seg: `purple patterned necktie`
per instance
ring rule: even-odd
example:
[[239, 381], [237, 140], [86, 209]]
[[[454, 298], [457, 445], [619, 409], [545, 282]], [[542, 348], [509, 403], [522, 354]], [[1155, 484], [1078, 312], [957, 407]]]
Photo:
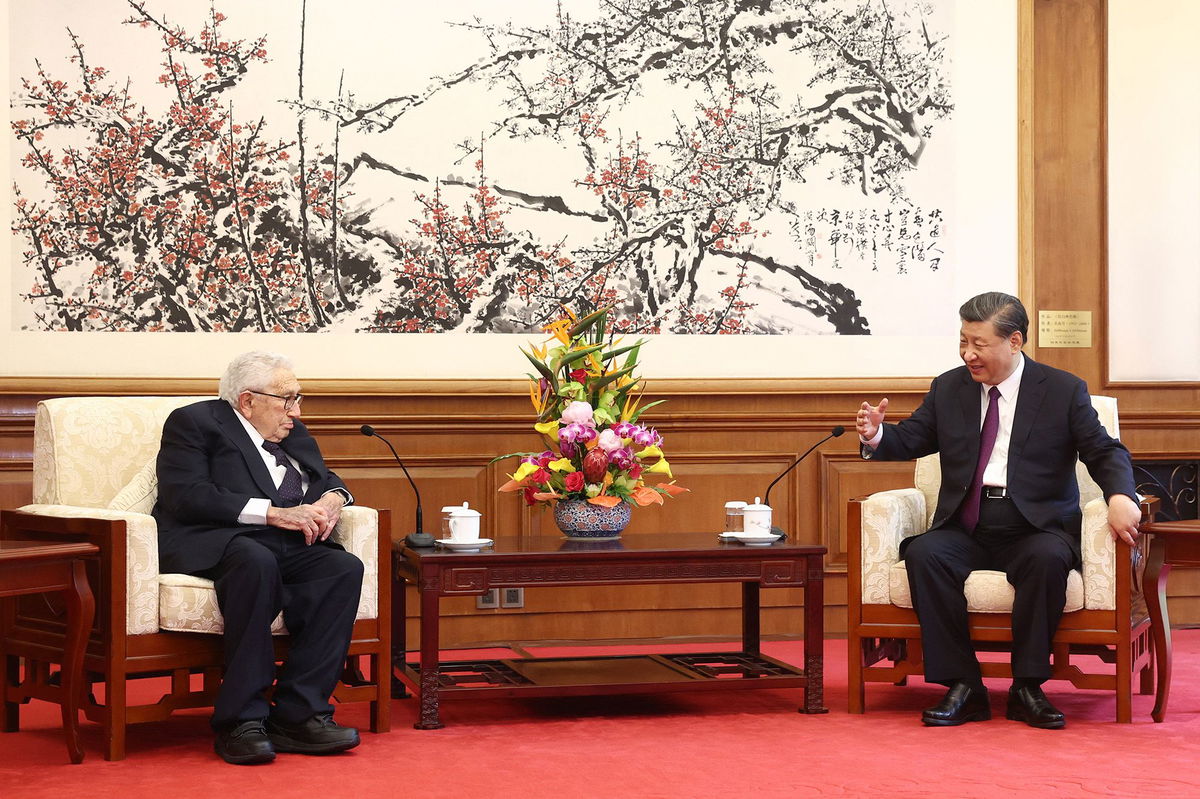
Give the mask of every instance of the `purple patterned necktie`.
[[999, 411], [998, 404], [1000, 393], [997, 387], [993, 386], [989, 391], [989, 402], [980, 434], [980, 447], [979, 456], [974, 476], [965, 499], [960, 509], [960, 521], [966, 532], [972, 533], [979, 521], [983, 475], [995, 445], [999, 429]]
[[274, 456], [278, 465], [285, 467], [285, 473], [282, 481], [278, 488], [279, 495], [284, 507], [293, 507], [299, 505], [303, 498], [302, 478], [300, 473], [277, 442], [263, 441], [262, 448]]

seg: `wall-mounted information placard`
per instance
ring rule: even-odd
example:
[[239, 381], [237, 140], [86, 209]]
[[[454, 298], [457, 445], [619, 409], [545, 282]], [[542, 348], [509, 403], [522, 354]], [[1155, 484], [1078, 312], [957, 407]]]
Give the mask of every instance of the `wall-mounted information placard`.
[[1092, 311], [1071, 311], [1043, 310], [1039, 312], [1038, 336], [1037, 347], [1063, 348], [1072, 347], [1086, 348], [1092, 346]]

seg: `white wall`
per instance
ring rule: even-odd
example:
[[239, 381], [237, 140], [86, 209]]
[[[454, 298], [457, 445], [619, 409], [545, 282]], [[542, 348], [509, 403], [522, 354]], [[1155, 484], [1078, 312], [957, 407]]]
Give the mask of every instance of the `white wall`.
[[1200, 381], [1200, 80], [1200, 49], [1196, 39], [1200, 26], [1200, 3], [1192, 0], [1109, 0], [1108, 124], [1109, 140], [1109, 379], [1115, 381]]

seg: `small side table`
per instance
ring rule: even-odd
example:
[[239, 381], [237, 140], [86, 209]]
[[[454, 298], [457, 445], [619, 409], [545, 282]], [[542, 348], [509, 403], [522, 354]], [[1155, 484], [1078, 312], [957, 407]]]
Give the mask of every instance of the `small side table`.
[[1157, 671], [1156, 702], [1152, 712], [1154, 722], [1163, 722], [1169, 696], [1172, 668], [1172, 644], [1166, 597], [1167, 578], [1172, 566], [1200, 566], [1200, 520], [1152, 522], [1141, 526], [1141, 532], [1153, 535], [1145, 569], [1146, 599], [1152, 625]]
[[78, 715], [83, 689], [83, 662], [88, 635], [94, 616], [94, 598], [84, 569], [85, 559], [100, 552], [97, 546], [84, 542], [67, 542], [12, 540], [0, 540], [0, 597], [59, 591], [64, 593], [67, 603], [67, 621], [61, 677], [62, 702], [61, 713], [68, 750], [72, 763], [81, 763], [84, 755], [78, 739]]

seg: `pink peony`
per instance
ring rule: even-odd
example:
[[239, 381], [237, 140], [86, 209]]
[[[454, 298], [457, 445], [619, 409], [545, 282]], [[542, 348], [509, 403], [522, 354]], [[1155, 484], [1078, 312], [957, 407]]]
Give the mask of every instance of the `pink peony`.
[[572, 401], [564, 410], [560, 422], [564, 425], [575, 423], [591, 426], [593, 423], [593, 409], [589, 403], [580, 401]]
[[607, 452], [611, 456], [614, 451], [622, 448], [623, 444], [621, 437], [611, 429], [606, 429], [600, 433], [598, 441], [598, 446]]

